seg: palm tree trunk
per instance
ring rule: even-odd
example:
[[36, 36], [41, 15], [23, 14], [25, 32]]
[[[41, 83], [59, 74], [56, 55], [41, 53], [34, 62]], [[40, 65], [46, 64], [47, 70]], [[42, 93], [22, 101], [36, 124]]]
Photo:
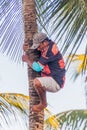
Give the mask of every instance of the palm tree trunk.
[[[43, 111], [38, 114], [39, 113], [33, 113], [31, 109], [32, 107], [32, 105], [40, 103], [39, 102], [39, 98], [35, 90], [34, 91], [33, 79], [38, 76], [39, 76], [41, 75], [35, 72], [28, 66], [28, 71], [29, 87], [29, 94], [30, 98], [29, 107], [29, 130], [43, 130], [44, 117], [44, 113]], [[25, 36], [25, 40], [28, 41], [29, 45], [33, 44], [32, 43], [32, 39], [35, 32], [36, 34], [37, 30], [36, 15], [35, 5], [35, 1], [33, 0], [25, 0], [23, 1], [24, 19], [24, 24]], [[31, 56], [32, 60], [37, 60], [40, 54], [36, 51], [29, 50], [28, 54], [30, 58]]]

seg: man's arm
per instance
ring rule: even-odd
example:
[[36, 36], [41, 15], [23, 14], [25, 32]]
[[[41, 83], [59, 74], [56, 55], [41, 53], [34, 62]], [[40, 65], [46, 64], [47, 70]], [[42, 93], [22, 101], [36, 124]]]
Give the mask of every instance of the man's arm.
[[43, 67], [44, 66], [41, 66], [38, 62], [34, 61], [34, 62], [30, 60], [30, 59], [27, 54], [26, 54], [22, 56], [22, 60], [23, 62], [27, 62], [30, 67], [34, 70], [38, 72], [42, 71]]
[[32, 68], [32, 65], [33, 61], [31, 61], [29, 57], [26, 53], [29, 49], [29, 47], [28, 43], [24, 43], [23, 46], [23, 50], [25, 53], [26, 54], [22, 56], [22, 60], [23, 62], [27, 62], [30, 67]]
[[26, 54], [22, 56], [22, 60], [23, 62], [27, 62], [30, 67], [34, 70], [38, 72], [42, 71], [43, 67], [41, 64], [38, 63], [40, 62], [32, 61], [26, 53], [29, 49], [29, 45], [26, 43], [23, 44], [23, 49], [25, 53]]

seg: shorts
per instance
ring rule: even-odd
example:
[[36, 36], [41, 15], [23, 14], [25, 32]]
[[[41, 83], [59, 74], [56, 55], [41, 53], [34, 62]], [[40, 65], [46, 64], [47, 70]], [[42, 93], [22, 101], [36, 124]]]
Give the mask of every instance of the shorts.
[[35, 78], [39, 80], [43, 88], [44, 86], [45, 88], [48, 92], [56, 92], [60, 90], [61, 89], [58, 83], [51, 77], [37, 77], [39, 78]]

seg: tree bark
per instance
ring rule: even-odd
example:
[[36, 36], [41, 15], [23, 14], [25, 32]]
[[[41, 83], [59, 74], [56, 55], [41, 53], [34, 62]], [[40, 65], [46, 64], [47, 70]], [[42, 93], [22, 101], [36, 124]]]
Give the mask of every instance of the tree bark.
[[[28, 66], [28, 71], [29, 87], [29, 94], [30, 98], [29, 107], [29, 130], [43, 130], [44, 118], [44, 111], [43, 111], [39, 113], [33, 113], [31, 109], [33, 107], [31, 106], [39, 103], [39, 98], [34, 88], [33, 79], [38, 76], [39, 78], [40, 74], [39, 74], [34, 71]], [[36, 14], [35, 5], [35, 1], [33, 0], [24, 0], [23, 3], [24, 20], [24, 24], [25, 36], [25, 40], [28, 41], [29, 45], [32, 45], [32, 39], [35, 32], [36, 34], [37, 30]], [[31, 59], [37, 61], [40, 55], [36, 50], [29, 50], [28, 54], [30, 58], [33, 58]]]

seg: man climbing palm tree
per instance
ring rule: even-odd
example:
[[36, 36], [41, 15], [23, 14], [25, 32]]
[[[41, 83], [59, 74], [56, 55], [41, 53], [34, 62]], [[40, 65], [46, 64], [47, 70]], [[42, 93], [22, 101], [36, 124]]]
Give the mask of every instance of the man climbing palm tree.
[[38, 62], [34, 61], [31, 61], [31, 60], [26, 53], [24, 56], [23, 54], [22, 59], [23, 61], [28, 63], [29, 66], [34, 70], [38, 72], [41, 72], [41, 77], [38, 77], [34, 79], [34, 83], [35, 89], [38, 94], [40, 98], [40, 103], [38, 105], [34, 105], [32, 109], [35, 112], [39, 112], [43, 110], [47, 105], [46, 96], [46, 91], [50, 92], [54, 92], [53, 93], [58, 91], [62, 88], [64, 87], [65, 77], [65, 66], [64, 61], [62, 55], [59, 50], [57, 46], [54, 42], [49, 39], [45, 33], [37, 33], [34, 35], [33, 42], [33, 46], [31, 47], [28, 46], [28, 44], [24, 44], [23, 47], [23, 49], [25, 52], [29, 50], [27, 49], [36, 49], [41, 52], [41, 56]]

